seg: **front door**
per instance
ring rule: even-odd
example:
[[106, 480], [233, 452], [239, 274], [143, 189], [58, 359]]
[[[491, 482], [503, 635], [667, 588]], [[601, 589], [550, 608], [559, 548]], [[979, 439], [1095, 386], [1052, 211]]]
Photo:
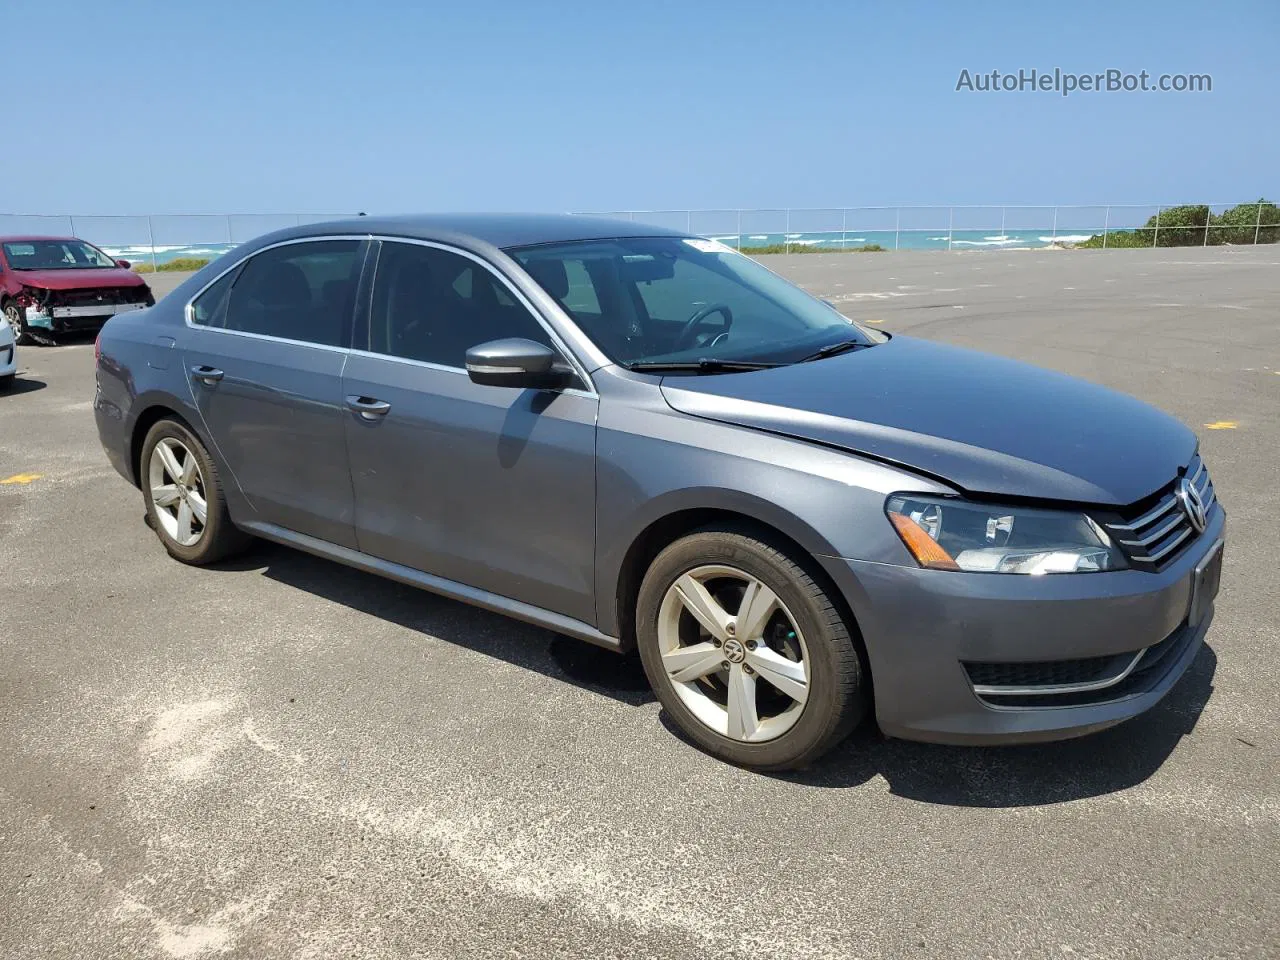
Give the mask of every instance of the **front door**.
[[598, 399], [586, 389], [552, 392], [483, 386], [472, 383], [463, 368], [466, 348], [502, 337], [523, 337], [554, 346], [552, 337], [509, 285], [476, 259], [435, 246], [384, 241], [374, 281], [366, 351], [353, 351], [346, 367], [343, 388], [352, 405], [345, 422], [356, 502], [356, 537], [365, 553], [594, 624], [595, 429]]
[[254, 510], [245, 520], [275, 525], [343, 546], [355, 548], [354, 505], [344, 438], [346, 415], [342, 379], [350, 333], [350, 318], [365, 244], [355, 239], [296, 242], [265, 250], [207, 290], [193, 303], [192, 331], [183, 357], [193, 396], [218, 457]]

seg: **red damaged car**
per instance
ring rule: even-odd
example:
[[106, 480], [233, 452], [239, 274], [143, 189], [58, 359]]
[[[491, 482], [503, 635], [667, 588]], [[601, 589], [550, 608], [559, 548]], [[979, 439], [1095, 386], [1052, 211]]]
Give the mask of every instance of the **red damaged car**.
[[53, 344], [58, 333], [96, 331], [114, 314], [150, 307], [155, 302], [150, 288], [141, 276], [129, 269], [129, 262], [115, 259], [88, 242], [72, 237], [0, 236], [0, 309], [14, 330], [18, 344], [37, 343]]

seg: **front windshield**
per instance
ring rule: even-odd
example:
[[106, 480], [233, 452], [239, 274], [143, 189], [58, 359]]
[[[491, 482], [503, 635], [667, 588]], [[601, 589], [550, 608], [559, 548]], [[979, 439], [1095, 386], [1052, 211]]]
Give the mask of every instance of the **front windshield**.
[[824, 346], [851, 341], [853, 346], [871, 345], [887, 339], [883, 334], [863, 327], [746, 257], [715, 241], [690, 238], [668, 237], [595, 240], [517, 248], [508, 251], [546, 292], [557, 301], [610, 359], [627, 366], [708, 362], [786, 364], [810, 357]]
[[5, 258], [14, 270], [83, 269], [88, 268], [113, 268], [118, 265], [106, 254], [84, 241], [69, 239], [65, 240], [38, 240], [3, 243]]

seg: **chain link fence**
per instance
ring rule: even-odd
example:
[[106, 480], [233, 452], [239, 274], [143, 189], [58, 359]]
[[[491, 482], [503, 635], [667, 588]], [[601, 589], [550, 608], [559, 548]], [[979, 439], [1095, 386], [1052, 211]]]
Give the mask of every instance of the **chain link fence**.
[[355, 214], [222, 214], [121, 216], [0, 214], [0, 235], [71, 235], [92, 242], [113, 256], [153, 270], [179, 259], [211, 259], [244, 242], [278, 229], [310, 223], [349, 218]]
[[[1106, 248], [1280, 243], [1280, 210], [1268, 201], [1182, 205], [1136, 204], [1049, 206], [1010, 205], [900, 206], [752, 209], [629, 210], [597, 213], [714, 238], [743, 251], [756, 253], [837, 250], [967, 250], [1041, 248], [1071, 246]], [[0, 235], [47, 234], [79, 236], [144, 269], [159, 269], [178, 260], [211, 259], [248, 240], [284, 227], [348, 218], [354, 214], [218, 214], [118, 216], [0, 214]]]
[[1272, 202], [1263, 200], [1238, 203], [1038, 206], [1022, 205], [890, 206], [830, 208], [627, 210], [599, 214], [709, 236], [748, 252], [790, 252], [839, 249], [995, 249], [1076, 246], [1104, 248], [1273, 243], [1280, 241], [1280, 210]]

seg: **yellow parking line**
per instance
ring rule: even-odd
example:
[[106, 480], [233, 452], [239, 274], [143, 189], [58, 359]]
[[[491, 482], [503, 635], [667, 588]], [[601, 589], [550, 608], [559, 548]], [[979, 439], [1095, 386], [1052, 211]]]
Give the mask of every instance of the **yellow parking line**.
[[24, 485], [29, 484], [36, 480], [40, 479], [43, 475], [36, 473], [21, 473], [9, 477], [0, 481], [0, 485]]
[[1204, 424], [1204, 428], [1212, 430], [1232, 430], [1238, 428], [1238, 422], [1234, 421], [1227, 421], [1223, 420]]

